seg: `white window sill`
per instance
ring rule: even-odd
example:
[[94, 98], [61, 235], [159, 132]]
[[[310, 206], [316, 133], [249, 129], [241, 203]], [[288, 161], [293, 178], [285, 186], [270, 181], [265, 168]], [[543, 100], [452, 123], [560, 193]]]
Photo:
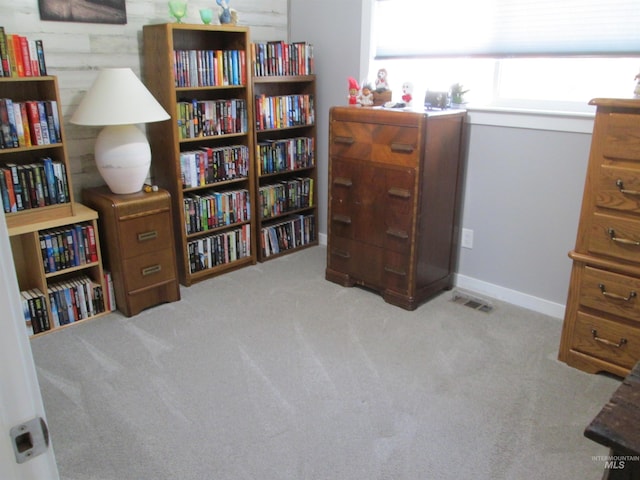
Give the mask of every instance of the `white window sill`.
[[568, 112], [501, 107], [467, 105], [467, 123], [474, 125], [480, 125], [554, 131], [592, 134], [595, 112]]

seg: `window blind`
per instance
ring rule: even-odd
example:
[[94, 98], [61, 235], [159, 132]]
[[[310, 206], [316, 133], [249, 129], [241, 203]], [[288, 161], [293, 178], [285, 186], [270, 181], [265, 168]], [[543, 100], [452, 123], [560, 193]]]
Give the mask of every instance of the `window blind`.
[[376, 58], [483, 56], [499, 58], [517, 56], [604, 55], [640, 56], [640, 0], [457, 0], [453, 2], [444, 0], [376, 0], [373, 12], [373, 28]]

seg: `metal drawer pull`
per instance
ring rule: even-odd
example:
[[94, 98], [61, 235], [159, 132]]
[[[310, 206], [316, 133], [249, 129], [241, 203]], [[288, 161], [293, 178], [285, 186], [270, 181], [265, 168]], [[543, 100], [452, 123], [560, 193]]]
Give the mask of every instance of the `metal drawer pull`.
[[345, 251], [333, 249], [331, 254], [342, 258], [347, 259], [351, 258], [351, 257], [350, 253]]
[[619, 238], [615, 236], [615, 230], [612, 228], [608, 228], [607, 232], [609, 235], [612, 241], [622, 244], [626, 245], [635, 246], [640, 246], [640, 241], [637, 241], [623, 238]]
[[343, 215], [334, 215], [333, 218], [332, 218], [334, 222], [341, 223], [346, 225], [350, 225], [351, 223], [351, 219], [349, 216]]
[[636, 196], [640, 196], [640, 191], [634, 190], [629, 190], [624, 188], [624, 185], [622, 180], [621, 179], [617, 179], [616, 181], [616, 185], [621, 193]]
[[334, 185], [347, 187], [351, 187], [352, 185], [352, 180], [348, 178], [342, 177], [337, 177], [333, 180]]
[[412, 153], [414, 150], [414, 146], [409, 144], [395, 143], [391, 143], [391, 149], [393, 152], [408, 153]]
[[620, 295], [612, 293], [606, 291], [606, 288], [604, 284], [600, 283], [598, 286], [603, 296], [614, 299], [618, 300], [622, 300], [627, 302], [636, 297], [637, 294], [634, 290], [630, 291], [627, 297]]
[[143, 242], [141, 241], [146, 241], [156, 239], [158, 236], [158, 232], [155, 230], [151, 231], [145, 232], [137, 234], [138, 241]]
[[386, 272], [394, 274], [401, 276], [405, 276], [407, 275], [405, 270], [402, 270], [394, 268], [389, 266], [385, 266], [384, 269]]
[[334, 136], [334, 143], [337, 143], [351, 145], [356, 142], [355, 141], [353, 137], [339, 136]]
[[161, 271], [161, 265], [159, 264], [155, 264], [157, 265], [150, 266], [142, 269], [142, 276], [147, 276]]
[[619, 348], [626, 344], [627, 343], [627, 339], [622, 337], [618, 343], [614, 342], [597, 336], [597, 330], [592, 328], [591, 332], [593, 339], [599, 342], [609, 346], [613, 346], [614, 347]]
[[397, 197], [401, 198], [406, 199], [411, 197], [411, 193], [409, 190], [401, 188], [396, 187], [392, 187], [388, 190], [388, 194], [391, 196]]
[[395, 237], [401, 239], [408, 239], [409, 235], [406, 231], [397, 229], [389, 228], [386, 232], [387, 235]]

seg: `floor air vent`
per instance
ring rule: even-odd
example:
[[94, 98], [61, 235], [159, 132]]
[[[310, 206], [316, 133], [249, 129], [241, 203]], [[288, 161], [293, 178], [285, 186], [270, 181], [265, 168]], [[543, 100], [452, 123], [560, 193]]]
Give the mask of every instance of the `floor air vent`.
[[494, 308], [492, 304], [486, 300], [476, 296], [471, 295], [465, 292], [455, 291], [453, 293], [452, 301], [459, 304], [466, 306], [473, 309], [481, 311], [487, 313], [491, 312]]

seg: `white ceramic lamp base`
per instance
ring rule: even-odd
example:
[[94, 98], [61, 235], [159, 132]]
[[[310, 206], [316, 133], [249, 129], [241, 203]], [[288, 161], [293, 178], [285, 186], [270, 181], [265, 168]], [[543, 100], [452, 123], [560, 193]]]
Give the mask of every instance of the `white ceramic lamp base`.
[[105, 127], [97, 137], [95, 145], [95, 160], [100, 174], [112, 192], [116, 194], [123, 194], [140, 192], [149, 173], [151, 158], [150, 146], [144, 133], [135, 125], [114, 125]]

